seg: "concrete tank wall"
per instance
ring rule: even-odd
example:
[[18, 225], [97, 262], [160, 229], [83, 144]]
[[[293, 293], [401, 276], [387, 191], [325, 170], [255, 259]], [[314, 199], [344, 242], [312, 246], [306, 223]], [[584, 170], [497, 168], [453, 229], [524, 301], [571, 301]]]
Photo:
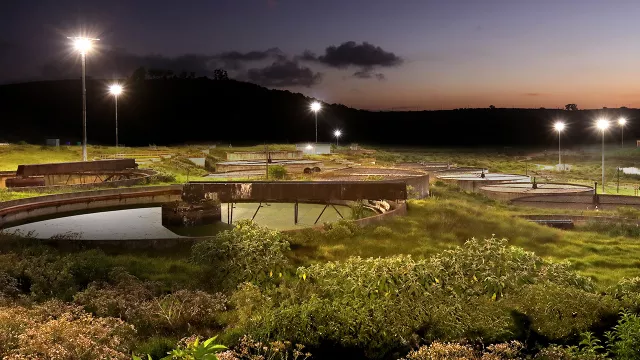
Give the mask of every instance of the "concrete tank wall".
[[[550, 195], [528, 196], [515, 199], [511, 201], [512, 204], [532, 207], [545, 208], [572, 209], [595, 210], [594, 195], [584, 194], [575, 194], [573, 195]], [[625, 196], [617, 195], [597, 195], [598, 209], [605, 210], [614, 210], [620, 207], [632, 207], [640, 209], [640, 197]]]
[[[265, 152], [226, 152], [226, 159], [229, 161], [238, 161], [265, 160]], [[295, 160], [303, 158], [303, 151], [269, 151], [269, 157], [273, 160]]]
[[50, 195], [9, 201], [0, 203], [0, 228], [17, 225], [40, 218], [55, 217], [70, 213], [140, 205], [160, 204], [181, 199], [181, 185], [167, 186], [103, 190]]

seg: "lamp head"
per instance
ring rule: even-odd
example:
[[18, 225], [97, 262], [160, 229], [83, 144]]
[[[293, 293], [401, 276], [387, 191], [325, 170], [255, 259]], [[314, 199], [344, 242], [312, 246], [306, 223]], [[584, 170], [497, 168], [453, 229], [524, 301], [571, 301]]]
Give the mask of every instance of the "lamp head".
[[92, 49], [92, 42], [90, 39], [81, 37], [79, 38], [75, 38], [73, 44], [75, 49], [81, 53], [81, 54], [85, 54]]
[[609, 126], [610, 125], [608, 120], [603, 118], [598, 120], [597, 119], [596, 125], [598, 129], [602, 131], [606, 130]]
[[335, 130], [334, 132], [334, 136], [339, 137], [341, 136], [342, 132], [339, 130]]
[[554, 129], [558, 132], [562, 132], [565, 128], [565, 124], [562, 122], [559, 121], [554, 124]]
[[319, 111], [321, 108], [321, 104], [318, 102], [313, 102], [310, 106], [311, 110], [315, 112]]
[[627, 121], [625, 118], [622, 117], [618, 120], [618, 124], [621, 126], [625, 126]]
[[123, 87], [121, 85], [117, 84], [114, 84], [109, 87], [109, 91], [112, 95], [116, 96], [120, 95], [123, 91]]

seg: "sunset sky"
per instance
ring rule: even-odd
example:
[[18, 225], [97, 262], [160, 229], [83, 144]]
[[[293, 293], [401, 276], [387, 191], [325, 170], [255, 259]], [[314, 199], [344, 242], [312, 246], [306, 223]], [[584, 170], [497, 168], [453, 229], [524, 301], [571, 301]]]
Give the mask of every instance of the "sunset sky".
[[0, 38], [0, 83], [79, 77], [79, 66], [66, 37], [82, 33], [102, 38], [95, 53], [89, 55], [88, 75], [107, 78], [127, 76], [138, 66], [170, 68], [175, 71], [196, 71], [198, 75], [209, 75], [215, 67], [226, 68], [231, 77], [275, 88], [284, 88], [328, 101], [366, 109], [447, 109], [463, 107], [562, 107], [568, 103], [576, 103], [581, 108], [640, 107], [640, 1], [631, 0], [321, 0], [196, 0], [179, 2], [171, 0], [114, 0], [110, 1], [31, 0], [6, 2], [1, 5]]

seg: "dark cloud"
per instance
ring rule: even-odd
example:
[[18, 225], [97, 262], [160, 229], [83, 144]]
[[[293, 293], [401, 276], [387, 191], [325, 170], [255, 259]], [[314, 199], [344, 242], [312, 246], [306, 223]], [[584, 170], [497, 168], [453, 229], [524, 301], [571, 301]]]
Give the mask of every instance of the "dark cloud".
[[278, 48], [272, 48], [264, 51], [252, 51], [244, 53], [234, 51], [222, 53], [215, 56], [215, 59], [219, 60], [222, 64], [222, 66], [229, 70], [238, 70], [243, 68], [245, 62], [260, 61], [271, 59], [284, 60], [287, 56]]
[[325, 49], [324, 55], [317, 56], [309, 51], [305, 51], [299, 58], [306, 61], [316, 61], [331, 67], [340, 68], [345, 68], [351, 66], [366, 68], [381, 67], [391, 67], [400, 65], [404, 61], [394, 53], [385, 51], [381, 47], [370, 44], [366, 42], [359, 44], [353, 41], [349, 41], [337, 46], [330, 46]]
[[353, 74], [353, 77], [361, 79], [368, 79], [375, 78], [380, 81], [386, 80], [386, 78], [384, 74], [380, 73], [373, 73], [372, 69], [361, 69]]
[[314, 73], [310, 68], [301, 66], [297, 61], [285, 60], [275, 62], [266, 67], [257, 69], [250, 69], [247, 74], [249, 81], [265, 86], [277, 87], [300, 86], [310, 87], [319, 83], [322, 77], [322, 73]]

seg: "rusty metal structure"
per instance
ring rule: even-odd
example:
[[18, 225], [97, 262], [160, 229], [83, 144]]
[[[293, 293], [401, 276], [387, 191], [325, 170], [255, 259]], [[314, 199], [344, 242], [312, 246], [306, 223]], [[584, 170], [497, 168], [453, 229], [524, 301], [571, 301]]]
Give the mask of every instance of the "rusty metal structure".
[[112, 159], [110, 160], [102, 160], [86, 162], [75, 162], [55, 163], [43, 164], [19, 165], [17, 171], [16, 175], [22, 177], [34, 176], [55, 175], [89, 172], [115, 172], [136, 169], [137, 165], [134, 159]]
[[204, 200], [216, 200], [222, 202], [294, 202], [327, 202], [335, 200], [349, 200], [353, 201], [364, 200], [407, 200], [407, 186], [404, 182], [384, 181], [372, 181], [368, 182], [356, 181], [330, 182], [331, 181], [303, 182], [294, 181], [288, 182], [266, 182], [191, 182], [184, 185], [182, 197], [183, 201], [194, 203]]
[[56, 185], [67, 185], [111, 182], [140, 177], [136, 172], [137, 166], [135, 159], [112, 159], [87, 162], [73, 162], [42, 164], [24, 165], [19, 165], [14, 177], [5, 180], [5, 185], [9, 188], [32, 187]]

